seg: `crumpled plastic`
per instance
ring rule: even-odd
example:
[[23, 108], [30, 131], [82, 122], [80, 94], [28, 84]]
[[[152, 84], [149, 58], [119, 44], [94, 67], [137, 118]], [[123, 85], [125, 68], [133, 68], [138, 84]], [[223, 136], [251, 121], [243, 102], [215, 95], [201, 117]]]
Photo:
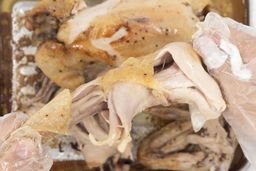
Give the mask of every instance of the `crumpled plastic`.
[[208, 69], [210, 74], [218, 81], [227, 104], [227, 108], [224, 113], [224, 117], [233, 129], [245, 155], [251, 164], [250, 169], [256, 170], [256, 128], [256, 87], [255, 83], [256, 67], [256, 50], [255, 46], [256, 42], [256, 29], [239, 23], [231, 19], [222, 17], [215, 13], [209, 13], [206, 17], [204, 22], [198, 24], [198, 32], [195, 33], [193, 37], [193, 47], [201, 56]]
[[38, 132], [27, 126], [23, 126], [23, 125], [27, 119], [26, 115], [22, 113], [11, 113], [0, 118], [0, 127], [1, 131], [0, 136], [0, 170], [3, 171], [49, 171], [53, 163], [52, 159], [50, 159], [48, 155], [44, 153], [41, 144], [41, 136]]

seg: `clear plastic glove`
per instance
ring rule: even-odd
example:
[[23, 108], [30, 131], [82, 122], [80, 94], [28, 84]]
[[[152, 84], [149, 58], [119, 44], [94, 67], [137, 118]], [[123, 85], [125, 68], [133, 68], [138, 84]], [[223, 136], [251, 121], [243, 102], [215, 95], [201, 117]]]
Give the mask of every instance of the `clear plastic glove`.
[[245, 155], [251, 164], [251, 168], [256, 168], [256, 91], [256, 47], [255, 49], [256, 41], [256, 29], [236, 22], [230, 19], [221, 17], [215, 13], [208, 13], [204, 22], [198, 24], [198, 32], [193, 35], [193, 48], [200, 54], [210, 73], [218, 82], [221, 88], [227, 104], [227, 109], [224, 113], [224, 117], [234, 130], [237, 138], [243, 150]]
[[20, 113], [12, 113], [6, 115], [0, 119], [0, 170], [3, 171], [49, 171], [51, 167], [53, 162], [48, 156], [44, 154], [41, 144], [41, 137], [39, 133], [31, 128], [27, 126], [22, 126], [27, 119], [27, 115]]

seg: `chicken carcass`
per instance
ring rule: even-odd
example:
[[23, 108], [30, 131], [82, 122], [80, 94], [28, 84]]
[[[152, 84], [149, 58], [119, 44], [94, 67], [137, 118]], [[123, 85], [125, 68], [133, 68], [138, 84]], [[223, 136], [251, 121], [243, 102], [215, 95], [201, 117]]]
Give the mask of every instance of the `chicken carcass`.
[[84, 9], [75, 15], [61, 26], [58, 32], [58, 40], [64, 42], [64, 45], [56, 42], [47, 42], [40, 47], [36, 55], [36, 62], [38, 67], [53, 81], [63, 88], [76, 88], [83, 83], [92, 80], [86, 77], [89, 73], [94, 78], [103, 70], [98, 70], [108, 66], [117, 66], [129, 57], [140, 57], [154, 52], [170, 42], [177, 41], [183, 41], [187, 42], [191, 40], [192, 35], [196, 29], [195, 24], [198, 20], [187, 0], [139, 0], [108, 0], [96, 6]]
[[215, 13], [208, 13], [204, 22], [198, 24], [198, 31], [194, 36], [193, 44], [194, 48], [202, 57], [210, 73], [219, 83], [223, 91], [227, 104], [227, 109], [224, 113], [224, 117], [233, 129], [243, 150], [245, 155], [255, 169], [256, 167], [256, 140], [255, 136], [256, 130], [256, 114], [255, 101], [256, 97], [255, 76], [256, 48], [253, 46], [256, 42], [256, 29], [236, 22], [228, 18], [223, 18]]
[[39, 133], [31, 128], [27, 126], [23, 126], [23, 125], [27, 119], [27, 115], [20, 113], [11, 113], [13, 114], [8, 114], [1, 118], [0, 125], [1, 130], [6, 130], [1, 132], [0, 139], [1, 139], [0, 146], [0, 170], [7, 171], [17, 171], [15, 170], [24, 171], [32, 171], [36, 170], [41, 171], [49, 171], [53, 163], [51, 159], [44, 153], [41, 144], [41, 137]]
[[[160, 105], [167, 106], [175, 102], [189, 104], [193, 126], [194, 130], [199, 131], [207, 120], [218, 118], [226, 106], [216, 82], [206, 73], [202, 67], [198, 56], [193, 50], [191, 45], [186, 43], [171, 43], [160, 51], [141, 58], [130, 58], [117, 68], [109, 71], [104, 75], [89, 83], [81, 86], [73, 92], [71, 128], [76, 127], [82, 124], [89, 139], [94, 146], [105, 146], [116, 147], [119, 152], [124, 152], [131, 139], [130, 133], [132, 125], [132, 119], [139, 113], [148, 108]], [[103, 117], [107, 126], [103, 129], [106, 136], [98, 136], [98, 132], [95, 127], [90, 126], [93, 122], [87, 121], [92, 117], [98, 116]], [[161, 71], [154, 70], [154, 65], [159, 68], [163, 67]], [[170, 62], [170, 66], [164, 67], [166, 62]]]
[[144, 165], [151, 169], [175, 170], [190, 171], [204, 171], [213, 170], [228, 171], [233, 158], [234, 154], [237, 144], [235, 137], [231, 129], [225, 130], [219, 122], [218, 120], [213, 120], [207, 122], [202, 130], [196, 134], [193, 131], [190, 121], [176, 121], [172, 122], [164, 127], [145, 138], [140, 145], [137, 156], [138, 160]]

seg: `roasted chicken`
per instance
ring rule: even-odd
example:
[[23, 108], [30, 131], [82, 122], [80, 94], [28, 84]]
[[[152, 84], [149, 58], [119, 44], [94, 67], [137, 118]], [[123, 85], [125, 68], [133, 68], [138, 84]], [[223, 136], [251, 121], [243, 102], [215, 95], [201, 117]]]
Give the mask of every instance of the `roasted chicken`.
[[[196, 30], [195, 24], [199, 21], [188, 2], [184, 0], [159, 0], [140, 0], [140, 2], [133, 0], [108, 0], [108, 1], [90, 8], [86, 8], [60, 26], [57, 37], [59, 41], [64, 42], [64, 45], [56, 42], [47, 42], [40, 47], [36, 56], [36, 61], [39, 68], [53, 81], [62, 87], [74, 89], [83, 83], [89, 81], [101, 72], [98, 68], [108, 68], [105, 66], [118, 66], [129, 57], [140, 57], [154, 52], [169, 43], [175, 41], [183, 41], [187, 42], [191, 40], [191, 36]], [[85, 76], [92, 75], [92, 78]], [[199, 8], [199, 5], [194, 6]]]
[[[137, 160], [149, 169], [196, 171], [228, 171], [232, 161], [237, 144], [235, 134], [253, 168], [256, 168], [256, 147], [254, 116], [254, 67], [256, 50], [250, 45], [256, 43], [256, 30], [239, 24], [232, 20], [223, 18], [215, 13], [207, 13], [217, 7], [213, 0], [106, 0], [96, 6], [88, 7], [83, 0], [42, 0], [26, 15], [25, 22], [26, 28], [32, 32], [31, 43], [38, 46], [35, 61], [37, 65], [47, 77], [42, 83], [44, 87], [31, 102], [41, 107], [37, 102], [48, 101], [57, 89], [55, 84], [66, 89], [57, 94], [49, 103], [38, 111], [31, 110], [30, 118], [26, 115], [18, 113], [10, 114], [0, 119], [0, 128], [5, 131], [0, 132], [0, 170], [9, 171], [30, 171], [35, 170], [48, 171], [53, 162], [42, 148], [40, 132], [53, 134], [70, 135], [76, 138], [78, 145], [77, 150], [82, 152], [89, 167], [97, 167], [102, 165], [111, 157], [116, 163], [120, 156]], [[150, 128], [136, 129], [140, 116], [145, 116], [157, 117], [162, 121]], [[152, 133], [134, 143], [134, 137], [138, 136], [140, 132]], [[121, 167], [116, 170], [129, 170], [129, 167]], [[225, 118], [234, 130], [234, 133], [224, 120]], [[183, 109], [174, 107], [181, 105]], [[205, 21], [198, 24], [204, 17]], [[224, 119], [220, 115], [224, 112]]]

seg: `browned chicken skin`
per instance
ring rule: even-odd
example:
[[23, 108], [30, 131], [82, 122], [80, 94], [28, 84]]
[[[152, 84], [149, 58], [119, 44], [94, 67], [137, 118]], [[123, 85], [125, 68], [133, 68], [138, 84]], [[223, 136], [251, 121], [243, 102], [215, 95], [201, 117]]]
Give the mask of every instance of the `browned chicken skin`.
[[[152, 0], [148, 1], [142, 0], [139, 2], [132, 0], [110, 0], [91, 8], [84, 9], [60, 26], [57, 38], [65, 43], [65, 45], [52, 42], [47, 42], [40, 47], [36, 56], [37, 65], [49, 78], [60, 86], [66, 88], [75, 88], [85, 82], [91, 80], [83, 76], [84, 71], [91, 74], [94, 77], [101, 72], [97, 68], [107, 68], [107, 66], [117, 66], [129, 57], [140, 57], [158, 50], [166, 44], [175, 41], [183, 41], [187, 42], [191, 40], [191, 36], [196, 29], [195, 24], [198, 20], [197, 16], [193, 13], [191, 6], [186, 3], [186, 1]], [[69, 84], [65, 80], [71, 80], [68, 82], [74, 82]], [[85, 61], [82, 65], [80, 61]], [[96, 64], [91, 66], [91, 62]], [[65, 71], [61, 73], [58, 71]]]
[[108, 68], [106, 64], [95, 58], [89, 57], [84, 57], [86, 56], [82, 51], [76, 50], [72, 48], [68, 49], [60, 43], [57, 43], [52, 41], [48, 41], [41, 46], [37, 52], [36, 57], [36, 61], [37, 65], [41, 68], [46, 75], [58, 85], [64, 88], [74, 89], [78, 86], [82, 84], [86, 81], [88, 81], [96, 77], [100, 73]]
[[[152, 0], [148, 1], [142, 0], [137, 1], [133, 0], [108, 0], [93, 7], [87, 7], [82, 0], [64, 0], [42, 0], [27, 16], [27, 20], [26, 24], [28, 29], [33, 31], [33, 37], [42, 43], [48, 40], [60, 41], [65, 43], [65, 45], [46, 42], [46, 45], [41, 46], [42, 50], [37, 53], [37, 64], [42, 71], [53, 81], [61, 87], [74, 89], [83, 83], [91, 80], [90, 76], [94, 77], [101, 72], [99, 67], [116, 66], [129, 57], [140, 57], [158, 50], [166, 44], [175, 41], [191, 41], [191, 36], [196, 29], [195, 24], [211, 9], [215, 7], [218, 11], [219, 6], [215, 5], [215, 1], [211, 0]], [[69, 72], [65, 72], [56, 75], [61, 75], [61, 79], [56, 79], [55, 74], [62, 70], [63, 66], [61, 66], [63, 53], [55, 51], [56, 58], [52, 59], [54, 56], [46, 56], [53, 53], [51, 48], [46, 48], [48, 52], [45, 52], [45, 47], [49, 47], [50, 43], [53, 46], [59, 46], [61, 50], [70, 55], [67, 61], [72, 58], [77, 58], [76, 53], [82, 54], [78, 59], [74, 59], [72, 63], [73, 67], [68, 67]], [[80, 57], [85, 61], [91, 60], [96, 64], [87, 63], [82, 66], [75, 69], [79, 65]], [[49, 67], [53, 66], [48, 65], [53, 60], [53, 63], [60, 63], [53, 69]], [[70, 84], [64, 80], [75, 80]], [[220, 11], [223, 12], [222, 7]], [[85, 75], [80, 73], [86, 73]], [[90, 75], [88, 79], [87, 75]]]

